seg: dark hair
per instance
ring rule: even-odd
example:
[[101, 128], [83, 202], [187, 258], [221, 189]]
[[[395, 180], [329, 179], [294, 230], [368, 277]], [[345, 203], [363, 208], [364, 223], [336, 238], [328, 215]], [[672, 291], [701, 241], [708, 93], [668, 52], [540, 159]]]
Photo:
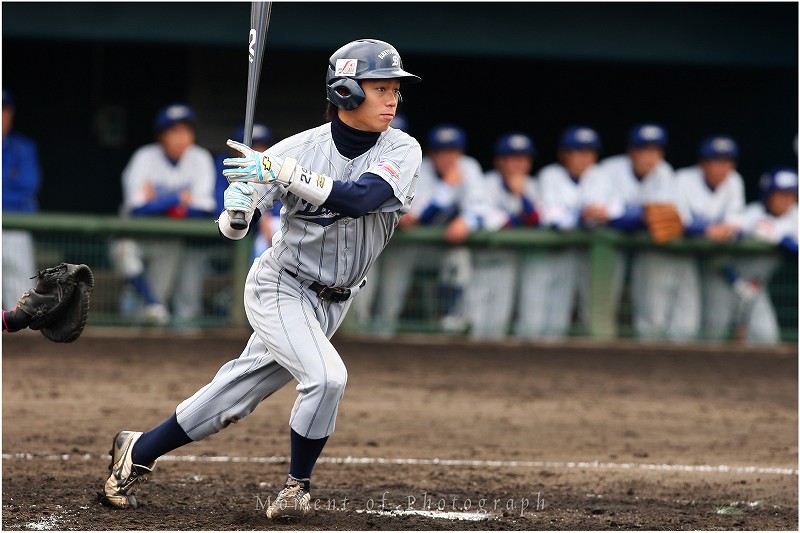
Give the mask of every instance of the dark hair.
[[330, 102], [327, 102], [325, 113], [324, 117], [326, 121], [332, 121], [334, 117], [338, 115], [338, 109], [335, 105]]

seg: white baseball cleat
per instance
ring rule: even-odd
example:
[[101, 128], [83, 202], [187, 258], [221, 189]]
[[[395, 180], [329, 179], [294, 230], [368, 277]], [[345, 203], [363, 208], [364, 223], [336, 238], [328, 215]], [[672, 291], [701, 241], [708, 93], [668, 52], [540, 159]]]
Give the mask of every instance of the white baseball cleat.
[[155, 461], [148, 466], [136, 465], [132, 463], [132, 453], [133, 447], [143, 433], [142, 432], [122, 431], [115, 436], [109, 453], [112, 457], [109, 467], [110, 474], [104, 486], [104, 491], [98, 494], [100, 502], [109, 506], [121, 509], [136, 508], [137, 504], [135, 494], [141, 482], [146, 481], [155, 466]]
[[170, 313], [164, 305], [159, 303], [154, 303], [146, 306], [144, 310], [144, 319], [149, 323], [157, 325], [167, 325], [170, 320]]
[[311, 498], [310, 491], [310, 479], [298, 480], [289, 475], [283, 489], [267, 509], [266, 513], [266, 517], [271, 520], [280, 519], [299, 519], [307, 515], [311, 509], [310, 502]]

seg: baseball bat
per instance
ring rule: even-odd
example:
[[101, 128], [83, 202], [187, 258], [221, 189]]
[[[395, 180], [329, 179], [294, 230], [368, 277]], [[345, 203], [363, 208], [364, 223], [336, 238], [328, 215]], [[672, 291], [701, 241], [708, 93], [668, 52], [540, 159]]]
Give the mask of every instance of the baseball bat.
[[[249, 61], [244, 133], [243, 144], [250, 146], [252, 139], [254, 118], [261, 68], [264, 52], [265, 44], [271, 13], [272, 2], [264, 2], [252, 1], [251, 6], [251, 16], [248, 40], [248, 57]], [[231, 227], [238, 230], [246, 229], [248, 225], [243, 212], [239, 211], [230, 212]]]

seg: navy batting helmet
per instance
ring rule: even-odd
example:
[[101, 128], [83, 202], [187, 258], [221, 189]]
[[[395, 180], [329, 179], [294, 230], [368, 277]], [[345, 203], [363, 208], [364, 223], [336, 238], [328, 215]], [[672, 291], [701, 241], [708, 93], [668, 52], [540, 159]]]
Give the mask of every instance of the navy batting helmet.
[[326, 82], [327, 100], [337, 107], [348, 111], [356, 109], [365, 100], [365, 94], [357, 80], [370, 79], [398, 79], [402, 82], [411, 83], [421, 82], [421, 78], [404, 70], [400, 56], [392, 45], [383, 41], [368, 39], [362, 39], [354, 41], [343, 46], [330, 57], [327, 71]]
[[786, 166], [779, 166], [771, 169], [762, 175], [759, 183], [762, 203], [766, 203], [769, 194], [774, 191], [785, 191], [797, 193], [798, 189], [798, 174], [796, 169]]

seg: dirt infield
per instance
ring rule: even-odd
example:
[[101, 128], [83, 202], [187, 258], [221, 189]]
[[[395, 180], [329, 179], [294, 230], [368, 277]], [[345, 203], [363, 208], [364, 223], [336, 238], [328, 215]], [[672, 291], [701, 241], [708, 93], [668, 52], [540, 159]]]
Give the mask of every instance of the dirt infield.
[[30, 331], [3, 336], [2, 528], [8, 530], [52, 529], [65, 530], [607, 530], [785, 530], [798, 528], [797, 350], [793, 347], [762, 352], [666, 348], [655, 346], [513, 345], [453, 343], [383, 342], [344, 336], [333, 339], [349, 368], [349, 380], [336, 428], [315, 470], [313, 491], [317, 512], [299, 524], [274, 524], [265, 520], [262, 509], [286, 474], [289, 444], [287, 423], [295, 392], [290, 385], [266, 401], [249, 417], [204, 441], [181, 448], [161, 460], [152, 479], [140, 489], [138, 510], [121, 511], [104, 508], [94, 498], [106, 475], [111, 437], [121, 429], [146, 430], [163, 421], [180, 401], [206, 383], [223, 363], [238, 354], [247, 333], [222, 337], [99, 336], [89, 331], [75, 343], [59, 346]]

